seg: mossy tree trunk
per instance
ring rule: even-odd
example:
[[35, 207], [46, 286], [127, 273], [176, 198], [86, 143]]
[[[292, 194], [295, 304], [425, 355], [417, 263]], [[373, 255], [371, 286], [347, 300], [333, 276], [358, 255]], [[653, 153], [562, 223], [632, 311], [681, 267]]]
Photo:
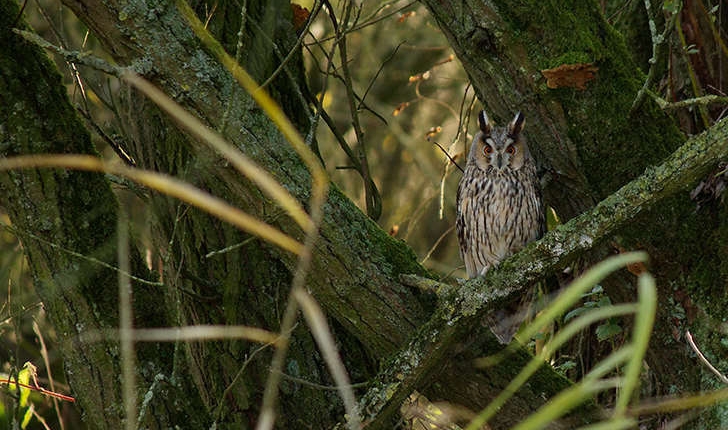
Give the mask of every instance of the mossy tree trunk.
[[[486, 108], [497, 118], [505, 120], [516, 110], [525, 111], [530, 145], [547, 172], [546, 201], [564, 221], [587, 209], [662, 160], [684, 141], [671, 118], [659, 109], [649, 98], [632, 112], [632, 106], [645, 77], [619, 34], [607, 24], [596, 2], [484, 1], [444, 2], [423, 0], [450, 41]], [[686, 329], [698, 334], [715, 362], [726, 365], [715, 323], [722, 320], [726, 306], [727, 254], [726, 204], [714, 199], [698, 208], [686, 190], [623, 228], [591, 258], [600, 258], [607, 252], [635, 249], [646, 249], [651, 257], [650, 270], [657, 276], [659, 289], [658, 321], [652, 338], [648, 361], [654, 383], [651, 395], [665, 395], [680, 392], [694, 392], [717, 387], [718, 382], [694, 357], [684, 338]], [[541, 70], [578, 62], [598, 66], [595, 80], [587, 83], [584, 91], [572, 88], [549, 89]], [[632, 300], [635, 290], [628, 278], [607, 285], [609, 294], [618, 301]], [[711, 420], [720, 418], [705, 414], [696, 427], [704, 428], [725, 425]]]
[[[450, 39], [488, 109], [502, 120], [520, 107], [527, 115], [532, 146], [554, 177], [547, 189], [548, 202], [565, 220], [579, 213], [669, 154], [682, 140], [669, 119], [648, 104], [632, 118], [626, 115], [641, 78], [618, 36], [605, 24], [593, 4], [575, 5], [567, 15], [561, 5], [542, 5], [497, 6], [488, 4], [428, 5]], [[164, 287], [135, 284], [136, 326], [144, 327], [201, 324], [243, 324], [278, 330], [296, 257], [248, 236], [198, 210], [154, 193], [148, 193], [155, 259]], [[114, 1], [64, 1], [95, 34], [118, 64], [135, 67], [267, 170], [304, 203], [309, 197], [310, 177], [300, 160], [262, 112], [197, 40], [171, 2], [155, 5]], [[399, 274], [427, 274], [406, 245], [391, 238], [334, 187], [329, 197], [307, 286], [328, 314], [353, 381], [365, 381], [428, 319], [433, 300], [399, 283]], [[255, 423], [271, 352], [242, 340], [139, 347], [139, 398], [148, 393], [156, 403], [148, 407], [146, 424], [152, 428], [207, 427], [214, 421], [241, 429]], [[118, 383], [118, 362], [111, 343], [78, 345], [78, 330], [117, 327], [116, 273], [89, 262], [84, 264], [27, 236], [23, 241], [40, 294], [61, 337], [70, 380], [91, 427], [118, 429], [123, 418]], [[0, 175], [1, 201], [20, 231], [45, 234], [52, 243], [114, 264], [117, 203], [104, 176], [39, 170]], [[0, 41], [4, 52], [16, 54], [3, 69], [2, 113], [2, 155], [41, 152], [93, 153], [87, 132], [79, 124], [57, 78], [44, 56], [9, 30], [18, 8], [4, 0]], [[203, 144], [191, 139], [142, 97], [130, 92], [125, 101], [124, 125], [128, 148], [140, 167], [174, 174], [301, 239], [303, 233], [280, 209]], [[720, 217], [697, 213], [685, 195], [665, 204], [667, 209], [646, 216], [619, 241], [627, 249], [639, 243], [651, 250], [663, 289], [662, 299], [668, 304], [679, 281], [705, 292], [722, 279], [689, 269], [704, 254], [699, 241], [721, 239], [707, 233], [695, 234], [696, 226], [719, 223]], [[453, 346], [452, 359], [424, 388], [439, 399], [451, 400], [476, 408], [492, 398], [518, 369], [510, 366], [477, 373], [463, 363], [494, 346], [488, 332], [478, 328], [464, 345]], [[241, 62], [261, 82], [270, 75], [295, 40], [287, 2], [248, 1]], [[281, 392], [281, 428], [326, 427], [341, 419], [342, 410], [334, 393], [286, 379]], [[659, 383], [687, 391], [698, 389], [699, 372], [679, 344], [670, 341], [672, 319], [662, 314], [663, 325], [653, 344], [654, 357], [678, 357], [655, 368]], [[298, 324], [285, 370], [288, 375], [326, 386], [332, 383], [306, 327]], [[569, 58], [597, 63], [598, 79], [584, 92], [546, 89], [537, 72]], [[305, 136], [308, 130], [307, 104], [301, 97], [302, 71], [296, 62], [269, 88]], [[561, 379], [542, 377], [537, 387], [523, 393], [497, 417], [497, 427], [512, 424], [566, 383]], [[241, 18], [238, 4], [218, 2], [209, 28], [233, 54]], [[681, 248], [666, 249], [655, 237], [668, 231], [679, 234]], [[137, 273], [148, 276], [137, 257]], [[548, 22], [534, 22], [533, 17], [549, 16]], [[202, 13], [213, 5], [196, 4]], [[30, 92], [21, 82], [38, 85]]]

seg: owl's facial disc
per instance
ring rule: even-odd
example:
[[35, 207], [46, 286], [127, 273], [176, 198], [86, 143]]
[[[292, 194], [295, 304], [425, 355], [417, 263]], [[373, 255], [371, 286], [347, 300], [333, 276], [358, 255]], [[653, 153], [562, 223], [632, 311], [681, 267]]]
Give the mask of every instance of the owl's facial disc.
[[500, 172], [504, 171], [511, 168], [511, 160], [516, 151], [515, 147], [510, 140], [504, 145], [503, 144], [499, 145], [491, 138], [487, 138], [484, 140], [483, 153], [487, 161], [489, 166]]

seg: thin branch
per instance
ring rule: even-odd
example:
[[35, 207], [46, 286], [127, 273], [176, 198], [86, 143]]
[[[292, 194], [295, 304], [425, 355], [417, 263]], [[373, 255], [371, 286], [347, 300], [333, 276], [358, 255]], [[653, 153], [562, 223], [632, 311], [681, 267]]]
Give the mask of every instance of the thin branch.
[[241, 378], [248, 365], [252, 362], [252, 360], [256, 355], [272, 345], [270, 342], [261, 346], [255, 350], [248, 356], [246, 358], [242, 365], [236, 374], [220, 396], [218, 401], [218, 405], [215, 409], [213, 416], [214, 421], [210, 428], [215, 428], [217, 423], [222, 417], [224, 408], [227, 404], [226, 400], [239, 379]]
[[[285, 373], [280, 375], [285, 379], [296, 383], [302, 385], [310, 387], [315, 389], [329, 391], [336, 391], [340, 389], [340, 387], [335, 385], [325, 385], [316, 383], [303, 378], [295, 377]], [[359, 383], [352, 383], [347, 387], [354, 388], [363, 388], [368, 386], [369, 382], [361, 382]]]
[[323, 4], [321, 0], [315, 0], [312, 10], [307, 19], [305, 26], [301, 31], [299, 37], [294, 45], [283, 59], [280, 64], [276, 69], [264, 82], [260, 84], [260, 88], [264, 88], [270, 84], [292, 58], [296, 54], [298, 53], [303, 41], [303, 40], [308, 33], [311, 25], [314, 19], [318, 14]]
[[652, 42], [652, 56], [648, 61], [650, 65], [647, 76], [632, 105], [630, 113], [635, 112], [641, 105], [644, 99], [646, 92], [652, 84], [655, 78], [657, 65], [661, 57], [660, 53], [664, 50], [660, 50], [660, 46], [666, 41], [675, 24], [679, 10], [674, 13], [666, 20], [664, 31], [658, 36], [655, 21], [650, 2], [650, 0], [643, 0], [648, 18], [649, 26]]
[[[35, 318], [33, 318], [32, 327], [39, 343], [41, 356], [43, 360], [51, 391], [56, 392], [55, 381], [53, 376], [47, 347], [46, 346], [43, 333], [40, 328]], [[57, 419], [61, 430], [65, 430], [64, 421], [61, 414], [61, 409], [59, 405], [57, 397], [51, 397], [54, 405], [53, 409], [55, 410]]]
[[[328, 54], [323, 48], [320, 41], [319, 42], [312, 33], [310, 36], [316, 41], [316, 45], [320, 48], [327, 60], [329, 65], [325, 72], [320, 66], [315, 55], [309, 46], [305, 46], [311, 57], [311, 58], [316, 64], [320, 74], [323, 76], [332, 76], [338, 80], [345, 86], [345, 80], [342, 75], [338, 72], [339, 68], [333, 67], [334, 59], [334, 52], [338, 46], [335, 43], [332, 45], [334, 49]], [[359, 103], [359, 109], [370, 113], [379, 119], [385, 124], [387, 124], [387, 119], [382, 115], [366, 104], [361, 96], [360, 96], [354, 91], [353, 93], [357, 102]], [[353, 60], [349, 60], [350, 63]], [[322, 93], [326, 93], [323, 90]]]
[[294, 296], [300, 306], [311, 331], [328, 367], [332, 377], [336, 383], [338, 390], [343, 401], [348, 418], [347, 419], [348, 425], [351, 430], [360, 430], [361, 424], [356, 401], [348, 374], [343, 364], [323, 311], [313, 297], [301, 288], [294, 291]]
[[695, 106], [706, 106], [712, 104], [723, 104], [728, 105], [728, 96], [709, 95], [701, 97], [687, 99], [675, 102], [668, 102], [651, 91], [647, 91], [653, 98], [661, 109], [666, 110], [673, 110], [683, 108], [689, 108]]
[[[238, 39], [236, 44], [235, 61], [240, 65], [243, 46], [243, 44], [247, 19], [247, 0], [242, 0], [242, 3], [240, 7], [240, 21], [238, 33]], [[236, 97], [237, 90], [238, 92], [240, 87], [233, 87], [233, 93], [230, 98], [226, 101], [221, 122], [218, 128], [219, 132], [224, 135], [226, 134], [226, 128], [229, 116], [233, 105], [233, 101]], [[215, 2], [213, 9], [205, 22], [204, 27], [207, 28], [209, 22], [217, 6]]]
[[[367, 215], [373, 219], [378, 219], [381, 214], [381, 199], [369, 172], [364, 135], [360, 122], [352, 80], [348, 65], [347, 42], [346, 34], [348, 29], [339, 24], [332, 6], [328, 0], [323, 0], [329, 14], [337, 39], [336, 45], [338, 46], [339, 53], [341, 60], [341, 66], [353, 128], [357, 141], [356, 149], [364, 182]], [[347, 2], [344, 10], [343, 23], [348, 22], [351, 14], [352, 2]]]
[[120, 141], [122, 137], [114, 136], [109, 136], [93, 119], [87, 110], [77, 108], [76, 110], [85, 121], [88, 126], [96, 132], [98, 136], [102, 138], [112, 149], [121, 160], [126, 164], [132, 167], [136, 167], [136, 162], [130, 154], [126, 152], [123, 145], [113, 137], [117, 137]]
[[430, 258], [432, 254], [437, 248], [444, 238], [454, 230], [455, 226], [454, 224], [449, 227], [449, 228], [445, 230], [435, 242], [423, 259], [420, 262], [423, 266], [425, 262]]
[[[675, 27], [682, 47], [680, 51], [684, 59], [691, 85], [693, 93], [696, 97], [700, 97], [703, 95], [703, 91], [699, 81], [699, 79], [687, 52], [687, 40], [683, 31], [680, 14], [675, 14], [677, 15]], [[708, 111], [704, 106], [698, 105], [698, 112], [705, 128], [707, 129], [711, 123]]]
[[458, 164], [450, 155], [438, 142], [434, 141], [432, 141], [446, 156], [452, 164], [456, 166], [460, 171], [464, 173], [464, 171], [462, 167], [458, 165]]
[[721, 380], [724, 384], [728, 384], [728, 377], [727, 377], [711, 364], [697, 346], [689, 330], [686, 333], [686, 338], [689, 344], [700, 360], [705, 366]]
[[388, 56], [384, 60], [379, 67], [377, 71], [371, 79], [359, 102], [357, 109], [361, 109], [368, 94], [371, 89], [387, 63], [391, 61], [395, 56], [400, 48], [405, 42], [404, 40], [398, 44]]
[[[417, 3], [416, 1], [412, 1], [399, 8], [394, 10], [379, 17], [376, 17], [377, 14], [388, 7], [397, 2], [398, 1], [393, 2], [381, 5], [377, 10], [364, 20], [361, 24], [353, 26], [348, 32], [350, 33], [358, 31], [369, 26], [373, 25], [394, 15], [404, 10]], [[336, 34], [320, 40], [319, 42], [325, 42], [336, 38]]]
[[29, 238], [42, 243], [58, 251], [68, 254], [72, 256], [101, 266], [119, 273], [123, 273], [123, 274], [136, 282], [147, 285], [159, 287], [165, 287], [164, 283], [151, 281], [135, 276], [132, 274], [127, 272], [123, 272], [120, 268], [107, 263], [98, 259], [65, 248], [57, 243], [51, 242], [41, 237], [29, 232], [20, 230], [16, 227], [7, 224], [0, 220], [0, 227], [8, 231], [17, 237]]

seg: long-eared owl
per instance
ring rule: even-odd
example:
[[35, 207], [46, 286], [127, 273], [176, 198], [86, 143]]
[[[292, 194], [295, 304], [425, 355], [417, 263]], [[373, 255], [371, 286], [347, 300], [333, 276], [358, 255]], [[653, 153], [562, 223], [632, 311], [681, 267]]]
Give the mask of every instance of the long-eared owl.
[[[484, 275], [490, 267], [494, 266], [532, 241], [539, 239], [545, 233], [545, 215], [535, 163], [529, 151], [522, 133], [525, 123], [524, 115], [520, 111], [506, 127], [497, 127], [492, 125], [485, 112], [481, 111], [478, 117], [480, 130], [474, 138], [468, 155], [466, 167], [457, 192], [457, 217], [456, 224], [461, 255], [464, 260], [468, 278]], [[502, 343], [508, 342], [513, 333], [504, 340], [496, 333]]]

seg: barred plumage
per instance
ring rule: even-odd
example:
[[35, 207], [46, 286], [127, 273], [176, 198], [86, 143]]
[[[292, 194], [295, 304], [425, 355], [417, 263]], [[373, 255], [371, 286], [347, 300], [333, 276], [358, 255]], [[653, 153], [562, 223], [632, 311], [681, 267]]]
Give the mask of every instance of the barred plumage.
[[[479, 114], [480, 132], [475, 136], [470, 149], [464, 174], [459, 184], [457, 195], [457, 218], [456, 223], [461, 255], [464, 260], [468, 277], [484, 275], [488, 269], [522, 248], [529, 242], [539, 239], [545, 233], [545, 217], [536, 168], [521, 132], [526, 121], [520, 111], [506, 127], [493, 127], [484, 111]], [[500, 335], [491, 327], [502, 342], [508, 342], [514, 333]]]

